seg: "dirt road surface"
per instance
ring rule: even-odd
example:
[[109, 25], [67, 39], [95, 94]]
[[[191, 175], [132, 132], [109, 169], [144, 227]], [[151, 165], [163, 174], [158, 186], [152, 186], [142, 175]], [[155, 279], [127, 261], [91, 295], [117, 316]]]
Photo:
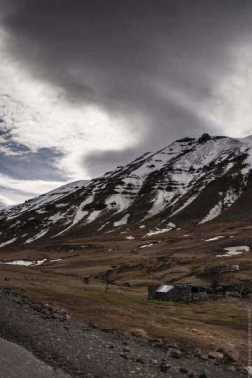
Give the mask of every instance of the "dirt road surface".
[[55, 370], [51, 367], [47, 365], [43, 362], [39, 360], [31, 353], [26, 350], [22, 347], [10, 342], [0, 338], [0, 378], [62, 378], [69, 378], [68, 375], [59, 370]]

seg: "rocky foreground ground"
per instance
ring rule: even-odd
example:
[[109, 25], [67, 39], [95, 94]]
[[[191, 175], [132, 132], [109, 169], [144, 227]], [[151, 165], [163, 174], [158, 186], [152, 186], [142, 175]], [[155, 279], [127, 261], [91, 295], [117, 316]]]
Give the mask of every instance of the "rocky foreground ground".
[[70, 315], [62, 310], [53, 308], [49, 305], [34, 303], [28, 298], [9, 289], [1, 289], [0, 294], [0, 336], [21, 345], [45, 362], [57, 369], [59, 368], [73, 377], [107, 378], [142, 377], [146, 378], [155, 377], [226, 378], [232, 378], [243, 377], [247, 375], [246, 371], [242, 368], [233, 364], [221, 351], [207, 355], [198, 350], [184, 350], [176, 345], [161, 344], [154, 340], [147, 341], [139, 336], [131, 337], [95, 328], [92, 324], [86, 324], [72, 320]]

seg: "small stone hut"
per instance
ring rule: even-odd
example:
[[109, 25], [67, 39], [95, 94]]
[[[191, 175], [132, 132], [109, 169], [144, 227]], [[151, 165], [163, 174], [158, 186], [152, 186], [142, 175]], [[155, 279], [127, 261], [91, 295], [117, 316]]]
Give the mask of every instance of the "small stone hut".
[[190, 284], [175, 284], [173, 285], [165, 284], [158, 286], [153, 286], [148, 288], [148, 300], [173, 301], [190, 302], [204, 300], [208, 300], [208, 293], [206, 288], [197, 286], [194, 286]]

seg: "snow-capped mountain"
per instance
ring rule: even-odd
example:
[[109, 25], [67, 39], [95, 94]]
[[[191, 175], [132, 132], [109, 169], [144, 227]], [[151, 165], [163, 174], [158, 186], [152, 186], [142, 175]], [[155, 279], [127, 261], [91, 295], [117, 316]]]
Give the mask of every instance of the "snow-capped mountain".
[[53, 239], [59, 237], [64, 237], [72, 234], [86, 236], [93, 233], [104, 232], [126, 227], [143, 228], [154, 230], [164, 229], [173, 224], [179, 226], [185, 223], [201, 224], [218, 219], [232, 219], [249, 216], [252, 193], [251, 185], [252, 153], [252, 137], [241, 139], [236, 139], [225, 137], [214, 137], [204, 134], [199, 139], [191, 138], [181, 139], [154, 153], [146, 153], [130, 163], [89, 182], [79, 182], [68, 185], [12, 208], [0, 212], [0, 238], [1, 246], [23, 243], [28, 244], [36, 241]]

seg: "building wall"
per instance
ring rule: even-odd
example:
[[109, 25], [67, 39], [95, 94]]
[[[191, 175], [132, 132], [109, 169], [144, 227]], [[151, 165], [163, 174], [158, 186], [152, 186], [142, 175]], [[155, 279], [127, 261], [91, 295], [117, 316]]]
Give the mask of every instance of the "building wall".
[[151, 300], [175, 301], [190, 302], [194, 300], [196, 301], [199, 300], [207, 300], [208, 298], [206, 291], [200, 290], [194, 290], [194, 292], [192, 292], [192, 287], [189, 285], [180, 285], [176, 286], [176, 284], [173, 289], [172, 289], [166, 293], [157, 292], [157, 287], [149, 287], [148, 290], [148, 299]]

